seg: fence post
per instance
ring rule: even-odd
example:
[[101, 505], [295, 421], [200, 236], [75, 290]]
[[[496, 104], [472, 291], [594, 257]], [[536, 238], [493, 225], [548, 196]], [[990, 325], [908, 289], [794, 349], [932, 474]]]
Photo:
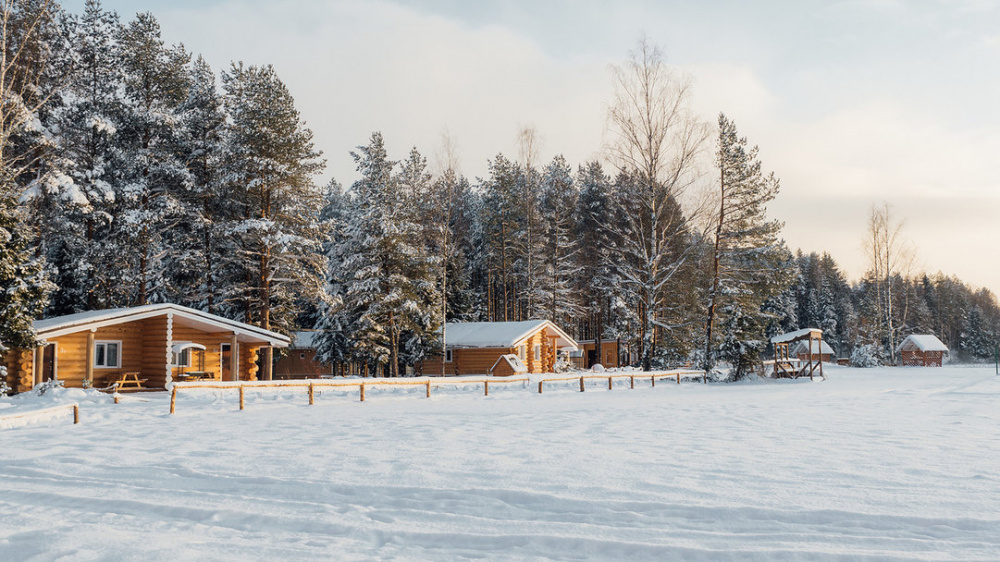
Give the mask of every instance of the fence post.
[[309, 399], [309, 405], [313, 405], [314, 403], [314, 383], [310, 381], [308, 389]]
[[365, 401], [365, 385], [363, 381], [360, 385], [360, 400], [361, 402]]
[[171, 415], [175, 413], [175, 408], [177, 392], [177, 388], [178, 387], [174, 386], [171, 393], [170, 410]]
[[80, 423], [79, 414], [79, 405], [75, 404], [73, 406], [74, 424], [78, 424]]
[[676, 380], [677, 378], [677, 384], [680, 384], [681, 380], [680, 382], [681, 377], [680, 373], [677, 373]]
[[585, 385], [584, 378], [585, 377], [581, 376], [579, 382], [580, 388], [580, 392], [584, 392], [585, 390]]
[[113, 403], [115, 404], [119, 404], [120, 402], [120, 395], [119, 395], [116, 390], [115, 393], [113, 395]]
[[488, 396], [489, 394], [489, 382], [488, 380], [484, 380], [484, 396]]
[[630, 388], [633, 389], [634, 389], [634, 375], [630, 376]]
[[431, 381], [428, 379], [426, 383], [426, 397], [429, 398], [431, 397]]
[[239, 408], [240, 410], [244, 410], [245, 401], [244, 400], [245, 394], [245, 390], [243, 385], [239, 386]]
[[613, 386], [613, 378], [614, 377], [610, 376], [608, 378], [608, 389], [611, 390], [612, 390]]
[[655, 387], [655, 376], [651, 376], [651, 386], [654, 387]]
[[540, 395], [543, 391], [543, 380], [540, 380], [538, 384], [538, 392]]

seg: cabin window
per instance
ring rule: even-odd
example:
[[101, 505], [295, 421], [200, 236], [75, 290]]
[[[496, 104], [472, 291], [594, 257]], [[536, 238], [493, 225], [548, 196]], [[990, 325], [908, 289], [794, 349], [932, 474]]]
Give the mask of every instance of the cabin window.
[[526, 345], [521, 345], [517, 347], [517, 357], [523, 361], [526, 360]]
[[121, 341], [96, 341], [94, 352], [94, 368], [116, 368], [120, 367]]
[[540, 361], [541, 359], [541, 344], [535, 344], [534, 347], [534, 360], [536, 361]]
[[177, 353], [173, 353], [173, 366], [178, 367], [190, 367], [190, 348], [186, 348]]
[[453, 361], [453, 350], [451, 349], [446, 349], [445, 354], [445, 363], [449, 363]]

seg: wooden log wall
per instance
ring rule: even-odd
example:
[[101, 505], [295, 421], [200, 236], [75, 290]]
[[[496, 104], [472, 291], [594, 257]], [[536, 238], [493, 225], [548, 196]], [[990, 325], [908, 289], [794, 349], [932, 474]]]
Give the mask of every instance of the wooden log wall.
[[34, 375], [34, 370], [33, 351], [29, 350], [10, 349], [4, 353], [3, 358], [4, 364], [7, 369], [6, 382], [12, 392], [25, 392], [33, 389]]

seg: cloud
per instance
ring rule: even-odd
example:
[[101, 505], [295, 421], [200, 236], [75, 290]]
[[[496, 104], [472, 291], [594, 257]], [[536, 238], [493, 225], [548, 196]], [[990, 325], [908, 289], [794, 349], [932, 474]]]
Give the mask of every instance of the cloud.
[[427, 155], [436, 151], [441, 132], [446, 128], [457, 142], [468, 175], [485, 174], [487, 159], [502, 151], [513, 155], [518, 124], [533, 124], [545, 141], [542, 157], [548, 158], [563, 150], [571, 161], [583, 162], [600, 149], [604, 100], [611, 87], [605, 62], [553, 60], [534, 42], [505, 28], [490, 25], [474, 26], [387, 2], [353, 2], [323, 3], [301, 1], [257, 4], [251, 11], [244, 2], [232, 2], [214, 7], [169, 10], [161, 17], [168, 37], [183, 36], [190, 49], [203, 52], [215, 64], [238, 58], [254, 63], [272, 63], [291, 89], [302, 114], [316, 134], [317, 145], [326, 152], [330, 174], [349, 184], [355, 176], [349, 150], [366, 142], [373, 131], [382, 130], [392, 156], [403, 157], [414, 144]]
[[[791, 246], [830, 252], [855, 276], [863, 269], [859, 247], [870, 203], [885, 200], [896, 205], [901, 216], [914, 216], [910, 229], [928, 265], [958, 273], [974, 283], [1000, 287], [1000, 274], [975, 265], [991, 252], [986, 241], [1000, 239], [1000, 227], [993, 226], [992, 210], [1000, 214], [1000, 169], [993, 164], [1000, 149], [995, 108], [989, 80], [971, 88], [951, 67], [923, 66], [908, 38], [936, 39], [935, 50], [955, 47], [912, 20], [932, 17], [904, 2], [847, 2], [817, 10], [837, 21], [816, 28], [816, 37], [795, 34], [794, 43], [757, 35], [740, 19], [737, 45], [726, 44], [727, 37], [703, 33], [713, 18], [689, 17], [681, 34], [698, 64], [669, 60], [694, 77], [692, 106], [711, 124], [721, 110], [737, 122], [741, 134], [760, 147], [764, 166], [782, 178], [782, 192], [771, 211], [787, 223], [785, 234]], [[486, 174], [486, 161], [500, 152], [515, 156], [517, 127], [533, 124], [542, 138], [542, 161], [562, 152], [572, 164], [600, 155], [606, 103], [613, 91], [607, 64], [622, 60], [635, 37], [606, 37], [602, 27], [571, 28], [551, 12], [532, 26], [497, 25], [486, 17], [470, 20], [386, 1], [230, 0], [208, 6], [192, 2], [154, 9], [168, 42], [181, 41], [220, 68], [237, 59], [256, 64], [272, 63], [289, 86], [329, 163], [328, 174], [349, 185], [356, 177], [349, 151], [381, 129], [392, 157], [403, 158], [414, 144], [427, 156], [435, 154], [445, 127], [458, 145], [464, 173], [471, 176]], [[594, 33], [597, 44], [621, 44], [620, 52], [573, 57], [553, 48], [561, 35]], [[635, 22], [668, 21], [671, 11], [625, 6], [606, 19], [616, 21], [618, 33]], [[1000, 43], [992, 29], [976, 35], [990, 48]], [[773, 25], [800, 28], [800, 22], [778, 20]], [[905, 21], [893, 27], [898, 11]], [[966, 20], [945, 19], [956, 27]], [[954, 51], [939, 54], [951, 62]], [[845, 47], [844, 34], [854, 37]]]

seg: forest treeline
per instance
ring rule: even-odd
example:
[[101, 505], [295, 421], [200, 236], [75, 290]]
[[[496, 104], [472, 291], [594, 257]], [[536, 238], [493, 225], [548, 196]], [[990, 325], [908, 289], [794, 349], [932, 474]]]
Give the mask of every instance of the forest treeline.
[[0, 260], [0, 342], [8, 346], [33, 346], [31, 318], [171, 301], [285, 333], [318, 328], [321, 358], [339, 365], [360, 364], [392, 376], [443, 350], [442, 322], [550, 319], [580, 340], [618, 340], [628, 349], [628, 361], [647, 369], [683, 361], [711, 367], [722, 360], [740, 377], [765, 349], [768, 336], [806, 326], [820, 327], [838, 355], [861, 365], [896, 362], [894, 347], [908, 333], [935, 333], [963, 360], [992, 358], [1000, 314], [994, 295], [942, 274], [926, 275], [908, 270], [900, 230], [888, 206], [871, 209], [869, 273], [852, 285], [829, 255], [792, 253], [780, 237], [781, 223], [766, 216], [767, 205], [779, 194], [779, 179], [764, 172], [755, 150], [724, 114], [712, 128], [687, 109], [687, 82], [666, 65], [658, 49], [642, 40], [627, 60], [614, 68], [615, 89], [608, 114], [610, 137], [604, 160], [587, 162], [539, 161], [534, 131], [520, 131], [518, 155], [491, 156], [484, 178], [466, 178], [449, 157], [433, 168], [417, 148], [402, 156], [388, 154], [378, 131], [352, 152], [359, 178], [348, 187], [316, 184], [325, 164], [289, 91], [272, 67], [234, 63], [217, 74], [204, 59], [164, 40], [154, 15], [144, 12], [127, 21], [90, 0], [81, 15], [68, 14], [52, 1], [4, 1], [0, 222], [5, 238]]

